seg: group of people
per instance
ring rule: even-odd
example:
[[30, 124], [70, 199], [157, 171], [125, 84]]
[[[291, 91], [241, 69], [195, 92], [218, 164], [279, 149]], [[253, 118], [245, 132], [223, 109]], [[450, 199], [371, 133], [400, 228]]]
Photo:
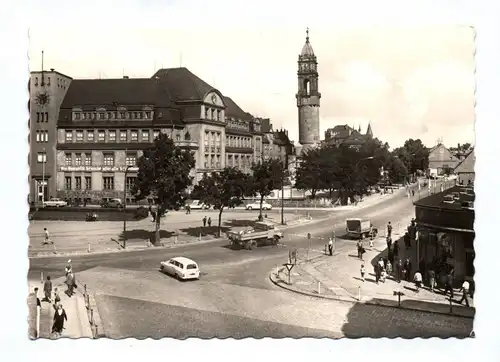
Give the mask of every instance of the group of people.
[[211, 217], [208, 217], [208, 219], [205, 215], [202, 219], [203, 227], [206, 227], [208, 223], [208, 227], [211, 227], [212, 221]]

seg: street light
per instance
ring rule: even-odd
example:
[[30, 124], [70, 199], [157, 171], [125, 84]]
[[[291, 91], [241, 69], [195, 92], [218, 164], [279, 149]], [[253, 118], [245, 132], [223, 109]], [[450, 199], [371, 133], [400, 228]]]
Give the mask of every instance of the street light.
[[124, 177], [124, 181], [123, 202], [123, 237], [124, 239], [123, 244], [123, 248], [126, 248], [126, 215], [127, 195], [127, 176], [129, 169], [134, 167], [135, 166], [128, 165], [126, 168]]

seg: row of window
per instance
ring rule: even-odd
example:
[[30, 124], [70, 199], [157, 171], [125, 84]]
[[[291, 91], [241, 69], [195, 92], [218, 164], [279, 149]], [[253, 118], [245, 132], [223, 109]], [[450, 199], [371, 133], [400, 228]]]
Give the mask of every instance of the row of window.
[[[67, 175], [69, 176], [65, 176], [65, 182], [64, 187], [66, 191], [75, 190], [92, 190], [92, 175], [80, 176], [71, 176]], [[115, 190], [115, 183], [114, 176], [102, 176], [102, 182], [103, 190]], [[135, 182], [136, 177], [127, 177], [125, 184], [127, 191], [131, 189], [132, 186]]]
[[221, 121], [221, 110], [205, 107], [205, 119], [215, 120], [217, 121]]
[[72, 114], [72, 119], [77, 121], [82, 120], [153, 120], [153, 111], [111, 111], [111, 112], [102, 110], [104, 111], [86, 112], [82, 112], [74, 111]]
[[[61, 88], [66, 89], [66, 80], [61, 78], [57, 78], [57, 86]], [[45, 85], [50, 86], [51, 84], [51, 78], [49, 77], [47, 77], [47, 81], [48, 82], [44, 83], [44, 78], [42, 75], [40, 86], [44, 86]], [[38, 77], [35, 77], [35, 80], [34, 85], [37, 86], [39, 85], [39, 81]]]
[[252, 162], [252, 156], [250, 155], [229, 154], [228, 154], [226, 157], [226, 165], [229, 167], [247, 168], [247, 167], [251, 166]]
[[[139, 130], [118, 130], [120, 131], [112, 130], [97, 130], [97, 142], [116, 142], [118, 138], [120, 142], [139, 142]], [[68, 143], [76, 142], [80, 143], [85, 142], [91, 143], [95, 142], [96, 130], [88, 130], [84, 132], [83, 130], [66, 130], [65, 135], [65, 142]], [[153, 137], [151, 140], [150, 133], [151, 133], [149, 129], [140, 131], [141, 138], [141, 142], [150, 142], [159, 136], [160, 130], [153, 130]], [[179, 141], [181, 135], [177, 135]]]
[[[246, 147], [251, 148], [252, 146], [252, 138], [250, 137], [236, 136], [226, 136], [226, 146], [235, 147]], [[260, 145], [259, 142], [256, 142], [259, 147], [260, 149]]]
[[227, 123], [230, 128], [238, 129], [246, 131], [250, 131], [250, 123], [246, 121], [239, 120], [233, 119], [231, 117]]
[[48, 141], [48, 131], [46, 130], [42, 130], [38, 131], [37, 129], [36, 134], [36, 142], [39, 143], [47, 143]]
[[[92, 153], [65, 153], [65, 166], [92, 166]], [[103, 153], [103, 166], [114, 167], [115, 165], [115, 156], [114, 152]], [[126, 156], [126, 166], [137, 166], [137, 153], [128, 153]]]
[[49, 119], [48, 112], [36, 112], [36, 123], [47, 123]]

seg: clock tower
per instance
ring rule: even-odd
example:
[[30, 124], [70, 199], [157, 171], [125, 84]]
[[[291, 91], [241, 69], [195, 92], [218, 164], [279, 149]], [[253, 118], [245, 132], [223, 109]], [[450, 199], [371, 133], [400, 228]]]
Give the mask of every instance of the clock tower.
[[309, 40], [309, 28], [306, 31], [306, 41], [298, 58], [298, 91], [296, 95], [298, 111], [299, 135], [299, 143], [306, 148], [320, 142], [319, 117], [319, 111], [321, 95], [318, 90], [318, 82], [317, 59]]

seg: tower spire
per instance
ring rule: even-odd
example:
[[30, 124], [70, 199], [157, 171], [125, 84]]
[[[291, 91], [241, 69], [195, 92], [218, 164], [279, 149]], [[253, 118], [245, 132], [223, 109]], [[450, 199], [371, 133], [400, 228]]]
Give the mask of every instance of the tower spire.
[[307, 26], [306, 31], [306, 42], [309, 43], [309, 29]]

